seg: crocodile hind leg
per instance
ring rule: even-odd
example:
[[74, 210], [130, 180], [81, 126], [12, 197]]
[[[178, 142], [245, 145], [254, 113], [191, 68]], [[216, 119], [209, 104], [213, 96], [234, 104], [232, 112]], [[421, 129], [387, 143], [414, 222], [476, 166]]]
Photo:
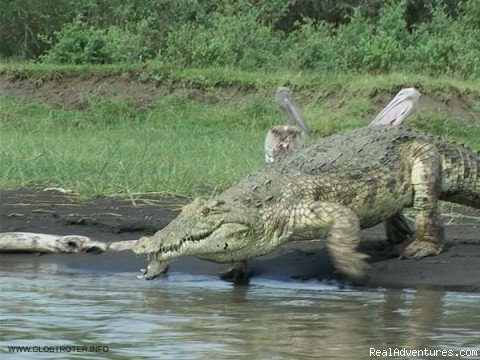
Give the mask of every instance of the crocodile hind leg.
[[334, 266], [344, 275], [355, 280], [362, 281], [366, 279], [366, 272], [368, 265], [365, 260], [368, 256], [357, 251], [360, 238], [359, 234], [360, 226], [359, 220], [356, 214], [350, 209], [344, 206], [337, 204], [322, 202], [316, 202], [311, 205], [309, 209], [302, 209], [296, 214], [300, 213], [301, 224], [307, 229], [318, 228], [329, 229], [329, 235], [327, 239], [327, 247]]
[[395, 214], [389, 218], [385, 222], [385, 228], [388, 242], [393, 246], [385, 255], [389, 257], [394, 256], [398, 256], [402, 254], [405, 249], [405, 247], [409, 244], [413, 237], [414, 232], [413, 227], [410, 220], [406, 218], [401, 212]]
[[436, 255], [440, 253], [442, 249], [443, 235], [443, 228], [439, 223], [439, 219], [437, 211], [441, 180], [441, 170], [440, 155], [436, 147], [430, 143], [416, 142], [410, 147], [411, 165], [411, 180], [414, 196], [413, 201], [413, 205], [416, 212], [415, 221], [415, 231], [411, 243], [407, 246], [403, 252], [402, 257], [411, 258], [420, 258], [431, 255]]
[[390, 243], [394, 245], [398, 245], [412, 239], [414, 231], [408, 219], [404, 215], [400, 213], [396, 213], [385, 221], [385, 225], [387, 238]]

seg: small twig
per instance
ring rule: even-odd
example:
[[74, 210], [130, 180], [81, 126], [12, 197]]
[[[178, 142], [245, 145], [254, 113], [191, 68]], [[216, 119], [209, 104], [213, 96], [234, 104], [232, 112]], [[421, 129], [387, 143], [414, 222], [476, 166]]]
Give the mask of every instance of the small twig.
[[480, 217], [473, 216], [456, 213], [442, 213], [443, 217], [444, 216], [455, 218], [460, 218], [471, 219], [480, 221]]
[[130, 201], [134, 207], [137, 207], [137, 204], [132, 194], [128, 193], [130, 194], [128, 194]]
[[12, 213], [11, 213], [6, 216], [9, 217], [22, 217], [26, 215], [19, 213], [14, 213], [16, 212]]
[[124, 217], [124, 215], [111, 212], [106, 212], [102, 213], [97, 213], [94, 215], [107, 215], [117, 217]]
[[56, 187], [49, 187], [42, 190], [45, 191], [49, 191], [58, 192], [64, 194], [72, 195], [76, 196], [80, 195], [79, 193], [71, 189], [68, 189]]
[[33, 208], [32, 213], [44, 213], [54, 215], [56, 215], [56, 212], [52, 210], [40, 209], [34, 209]]
[[[38, 203], [34, 203], [35, 206], [82, 206], [82, 204], [74, 203], [67, 203], [63, 204], [54, 202], [40, 202]], [[32, 203], [6, 203], [5, 206], [32, 206]]]

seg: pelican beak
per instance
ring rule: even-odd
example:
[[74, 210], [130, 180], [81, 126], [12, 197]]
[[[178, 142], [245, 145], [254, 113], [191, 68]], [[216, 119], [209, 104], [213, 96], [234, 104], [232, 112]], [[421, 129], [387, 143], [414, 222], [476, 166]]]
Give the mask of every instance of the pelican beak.
[[389, 125], [396, 126], [402, 124], [407, 117], [414, 111], [419, 102], [420, 94], [416, 89], [412, 88], [407, 88], [401, 90], [395, 97], [377, 116], [369, 125], [371, 126], [376, 125]]

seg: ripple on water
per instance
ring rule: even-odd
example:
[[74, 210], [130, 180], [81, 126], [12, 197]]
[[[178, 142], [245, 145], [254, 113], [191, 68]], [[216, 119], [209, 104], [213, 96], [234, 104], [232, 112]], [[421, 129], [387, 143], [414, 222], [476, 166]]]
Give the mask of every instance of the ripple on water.
[[234, 287], [211, 276], [198, 276], [173, 272], [169, 277], [149, 282], [137, 279], [135, 273], [119, 273], [93, 274], [49, 267], [45, 269], [15, 271], [1, 271], [1, 330], [0, 346], [15, 345], [86, 345], [101, 344], [110, 346], [109, 355], [128, 358], [149, 357], [179, 359], [197, 357], [228, 358], [235, 356], [259, 358], [294, 358], [320, 355], [325, 358], [344, 357], [367, 357], [369, 347], [407, 346], [414, 347], [426, 344], [435, 348], [457, 348], [475, 345], [473, 339], [480, 339], [480, 294], [471, 294], [435, 291], [369, 290], [345, 288], [316, 281], [283, 281], [253, 278], [250, 287]]

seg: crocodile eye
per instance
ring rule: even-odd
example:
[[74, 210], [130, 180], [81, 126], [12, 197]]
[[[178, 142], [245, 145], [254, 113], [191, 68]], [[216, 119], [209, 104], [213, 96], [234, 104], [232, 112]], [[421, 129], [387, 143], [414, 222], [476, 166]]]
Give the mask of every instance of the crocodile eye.
[[210, 210], [210, 208], [208, 207], [204, 207], [201, 212], [203, 216], [204, 215], [205, 216], [209, 214]]

